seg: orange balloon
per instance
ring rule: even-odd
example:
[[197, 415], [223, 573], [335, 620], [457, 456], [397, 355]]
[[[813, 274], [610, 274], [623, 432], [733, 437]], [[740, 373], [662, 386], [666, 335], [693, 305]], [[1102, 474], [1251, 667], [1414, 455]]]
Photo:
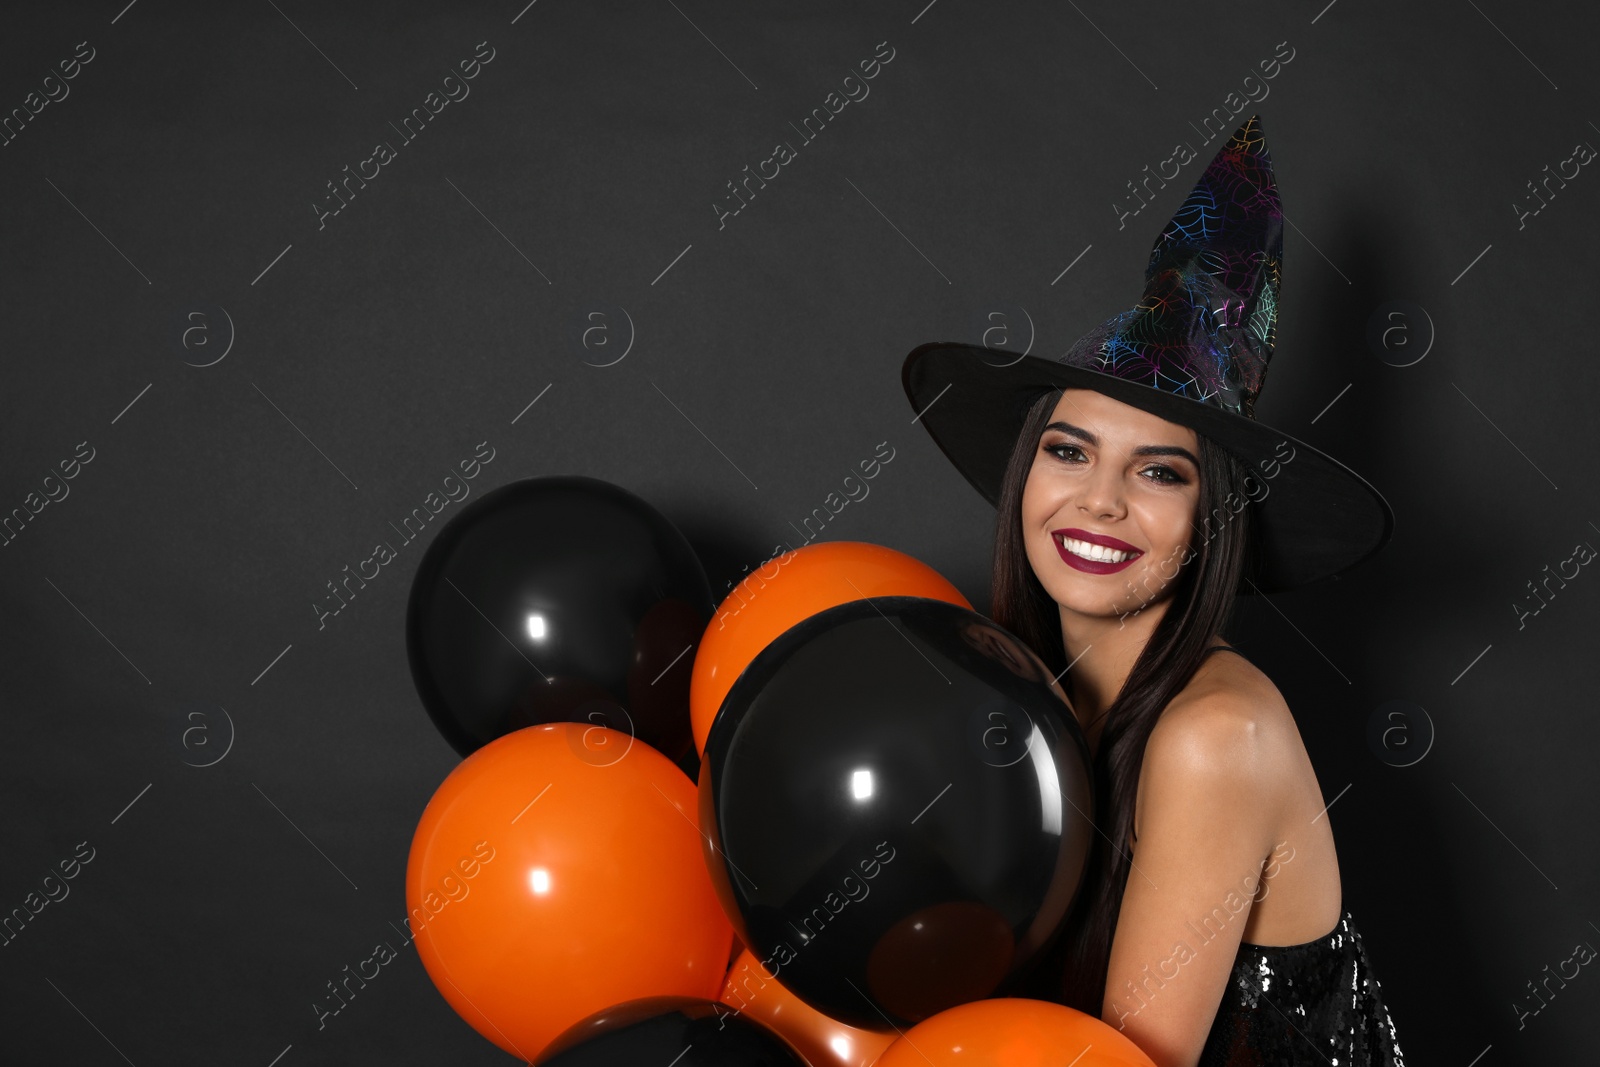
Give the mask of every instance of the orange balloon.
[[773, 1030], [798, 1051], [812, 1067], [870, 1067], [897, 1036], [891, 1031], [882, 1033], [854, 1028], [824, 1015], [797, 998], [775, 979], [749, 951], [745, 949], [730, 970], [720, 998], [721, 1002]]
[[847, 541], [815, 543], [780, 555], [747, 576], [720, 605], [706, 629], [695, 656], [690, 687], [691, 722], [697, 751], [703, 753], [712, 722], [737, 677], [768, 644], [794, 625], [832, 606], [875, 596], [917, 596], [941, 600], [971, 609], [971, 605], [955, 586], [929, 566], [908, 555], [880, 545]]
[[475, 751], [450, 773], [425, 808], [412, 842], [406, 874], [406, 901], [418, 953], [433, 983], [462, 1019], [504, 1050], [531, 1062], [563, 1030], [596, 1012], [636, 997], [679, 995], [715, 1000], [723, 985], [733, 934], [705, 867], [699, 831], [696, 786], [665, 755], [607, 727], [561, 722], [516, 729]]
[[878, 1059], [874, 1067], [1012, 1067], [1060, 1067], [1069, 1063], [1076, 1067], [1155, 1067], [1154, 1061], [1124, 1034], [1095, 1017], [1057, 1003], [1021, 998], [993, 998], [966, 1003], [934, 1015], [905, 1032]]

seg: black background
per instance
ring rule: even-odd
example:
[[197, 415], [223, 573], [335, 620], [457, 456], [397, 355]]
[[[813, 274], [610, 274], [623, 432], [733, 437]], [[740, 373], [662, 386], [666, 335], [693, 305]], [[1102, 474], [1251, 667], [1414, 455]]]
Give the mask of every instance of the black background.
[[[1514, 603], [1583, 541], [1596, 544], [1592, 251], [1600, 180], [1585, 168], [1533, 216], [1527, 183], [1599, 138], [1590, 12], [1536, 3], [973, 4], [570, 4], [111, 3], [12, 8], [0, 39], [0, 109], [8, 115], [86, 40], [95, 57], [0, 150], [3, 515], [12, 513], [86, 440], [95, 458], [0, 551], [3, 614], [0, 911], [9, 913], [85, 840], [95, 858], [0, 954], [0, 1046], [8, 1063], [510, 1063], [452, 1014], [409, 948], [320, 1032], [311, 1003], [403, 918], [403, 869], [417, 816], [457, 758], [423, 714], [405, 666], [402, 617], [419, 541], [320, 629], [313, 602], [484, 441], [495, 450], [473, 493], [528, 476], [578, 472], [618, 483], [659, 506], [699, 549], [719, 598], [886, 441], [895, 457], [820, 536], [886, 544], [928, 561], [984, 607], [993, 514], [914, 424], [898, 378], [903, 354], [925, 340], [978, 340], [991, 311], [1006, 316], [1009, 343], [1049, 356], [1135, 297], [1150, 243], [1215, 149], [1193, 129], [1287, 41], [1260, 112], [1289, 218], [1277, 355], [1256, 414], [1366, 474], [1398, 513], [1388, 550], [1343, 578], [1243, 606], [1233, 639], [1270, 672], [1295, 712], [1328, 799], [1346, 886], [1408, 1055], [1418, 1063], [1535, 1063], [1583, 1050], [1600, 987], [1587, 967], [1519, 1027], [1515, 1002], [1584, 941], [1597, 945], [1594, 654], [1600, 579], [1583, 572], [1520, 627]], [[1372, 712], [1391, 699], [1423, 706], [1438, 734], [1421, 762], [1393, 767], [1367, 739]], [[411, 144], [390, 129], [482, 42], [495, 57]], [[791, 129], [885, 40], [895, 56], [812, 144]], [[784, 139], [798, 157], [720, 229], [714, 203]], [[320, 230], [314, 204], [384, 139], [397, 157]], [[1121, 229], [1116, 205], [1183, 140], [1201, 155]], [[1367, 343], [1368, 321], [1392, 300], [1425, 309], [1403, 320], [1386, 363]]]

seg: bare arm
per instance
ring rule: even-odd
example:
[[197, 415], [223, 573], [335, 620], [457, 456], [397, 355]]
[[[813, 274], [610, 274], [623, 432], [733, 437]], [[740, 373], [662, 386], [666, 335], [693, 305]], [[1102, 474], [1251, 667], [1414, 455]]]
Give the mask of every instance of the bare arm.
[[1272, 851], [1281, 778], [1264, 746], [1262, 729], [1247, 699], [1232, 693], [1211, 695], [1167, 710], [1149, 739], [1141, 771], [1138, 834], [1110, 955], [1103, 1018], [1133, 1040], [1161, 1067], [1194, 1067], [1204, 1047], [1240, 944], [1264, 861]]

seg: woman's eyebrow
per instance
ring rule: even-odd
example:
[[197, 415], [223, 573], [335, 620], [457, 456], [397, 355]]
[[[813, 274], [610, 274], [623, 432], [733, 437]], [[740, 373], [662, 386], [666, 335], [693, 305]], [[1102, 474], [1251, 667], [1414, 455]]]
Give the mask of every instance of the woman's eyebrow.
[[[1131, 455], [1138, 456], [1181, 456], [1199, 468], [1199, 461], [1188, 449], [1174, 445], [1142, 445], [1132, 450]], [[1058, 420], [1046, 425], [1045, 430], [1056, 430], [1080, 438], [1092, 446], [1099, 447], [1101, 443], [1098, 437], [1089, 431], [1066, 422]]]

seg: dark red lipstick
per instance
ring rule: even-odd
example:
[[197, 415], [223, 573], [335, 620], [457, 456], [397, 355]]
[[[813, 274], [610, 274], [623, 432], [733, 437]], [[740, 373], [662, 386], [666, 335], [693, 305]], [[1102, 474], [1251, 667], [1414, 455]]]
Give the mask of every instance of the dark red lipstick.
[[[1076, 528], [1064, 528], [1051, 531], [1053, 541], [1064, 562], [1078, 570], [1093, 574], [1112, 574], [1124, 569], [1143, 555], [1143, 551], [1117, 538]], [[1064, 543], [1064, 539], [1085, 542], [1120, 552], [1132, 553], [1127, 558], [1119, 562], [1088, 559], [1071, 551]]]

